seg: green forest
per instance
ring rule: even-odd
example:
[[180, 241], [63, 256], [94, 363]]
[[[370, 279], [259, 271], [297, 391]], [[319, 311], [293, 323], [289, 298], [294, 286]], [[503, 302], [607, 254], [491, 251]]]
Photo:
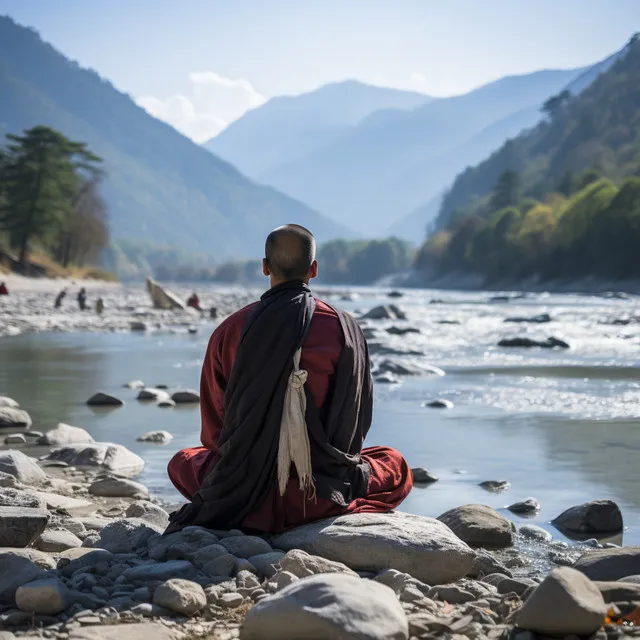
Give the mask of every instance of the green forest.
[[28, 273], [45, 265], [57, 264], [64, 269], [96, 263], [109, 241], [106, 208], [98, 192], [98, 186], [103, 175], [100, 158], [91, 152], [84, 143], [70, 140], [60, 133], [46, 126], [36, 126], [19, 135], [7, 134], [5, 147], [0, 147], [0, 248], [3, 254], [3, 262], [10, 260], [14, 269], [23, 273]]
[[551, 98], [541, 107], [547, 117], [538, 127], [508, 142], [482, 164], [461, 173], [443, 200], [436, 232], [432, 233], [418, 253], [415, 266], [431, 273], [458, 271], [483, 275], [487, 281], [536, 277], [544, 279], [579, 277], [589, 275], [606, 278], [627, 278], [640, 276], [640, 261], [636, 255], [640, 241], [640, 41], [636, 35], [616, 63], [577, 97], [565, 92]]

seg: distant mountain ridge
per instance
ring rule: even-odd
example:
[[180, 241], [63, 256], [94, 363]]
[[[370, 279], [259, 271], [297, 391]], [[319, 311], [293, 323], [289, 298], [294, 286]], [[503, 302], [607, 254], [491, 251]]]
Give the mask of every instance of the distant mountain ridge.
[[19, 25], [7, 17], [0, 17], [0, 134], [16, 133], [40, 123], [59, 130], [70, 138], [86, 142], [92, 151], [103, 157], [107, 176], [102, 189], [109, 208], [112, 237], [181, 247], [211, 254], [223, 259], [260, 256], [265, 233], [281, 223], [296, 222], [312, 228], [320, 241], [355, 235], [352, 230], [323, 216], [306, 205], [269, 187], [260, 185], [242, 175], [238, 170], [180, 134], [168, 125], [151, 117], [128, 96], [121, 93], [94, 72], [80, 68], [42, 40], [34, 30]]

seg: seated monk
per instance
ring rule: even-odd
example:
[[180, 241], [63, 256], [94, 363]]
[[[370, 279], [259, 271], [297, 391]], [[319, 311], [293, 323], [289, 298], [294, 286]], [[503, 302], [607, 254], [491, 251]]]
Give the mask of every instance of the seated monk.
[[280, 532], [317, 519], [348, 513], [383, 512], [396, 508], [412, 489], [412, 475], [406, 462], [397, 451], [384, 447], [361, 448], [371, 424], [373, 399], [368, 349], [361, 329], [353, 317], [313, 297], [307, 283], [318, 274], [314, 235], [298, 225], [285, 225], [268, 234], [263, 269], [272, 286], [259, 300], [228, 317], [213, 333], [206, 352], [201, 379], [201, 447], [182, 450], [169, 462], [168, 473], [174, 485], [190, 502], [172, 515], [167, 534], [188, 525], [261, 532]]

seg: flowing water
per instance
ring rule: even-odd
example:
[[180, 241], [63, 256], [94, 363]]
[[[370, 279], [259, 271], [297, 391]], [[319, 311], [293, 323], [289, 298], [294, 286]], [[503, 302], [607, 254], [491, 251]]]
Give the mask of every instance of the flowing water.
[[[425, 488], [415, 488], [401, 509], [434, 517], [449, 508], [473, 501], [487, 504], [520, 521], [503, 509], [512, 502], [534, 496], [543, 504], [541, 512], [530, 520], [562, 536], [547, 523], [567, 507], [596, 498], [611, 498], [621, 506], [625, 521], [624, 544], [640, 544], [640, 492], [638, 488], [638, 464], [640, 452], [640, 321], [613, 325], [611, 321], [640, 315], [640, 300], [571, 295], [535, 295], [492, 300], [496, 293], [462, 293], [420, 290], [407, 291], [400, 300], [389, 300], [384, 290], [360, 289], [346, 302], [336, 292], [328, 300], [353, 311], [365, 311], [377, 304], [396, 302], [407, 312], [408, 322], [370, 321], [388, 347], [425, 354], [392, 357], [397, 360], [439, 366], [447, 375], [404, 378], [400, 385], [376, 384], [374, 422], [366, 444], [385, 444], [399, 449], [413, 466], [424, 466], [440, 477], [440, 481]], [[0, 392], [15, 398], [32, 414], [34, 429], [47, 430], [61, 421], [86, 428], [96, 440], [121, 443], [143, 456], [147, 464], [140, 480], [170, 502], [179, 498], [166, 477], [166, 465], [175, 449], [199, 444], [199, 415], [197, 406], [165, 409], [136, 402], [136, 392], [121, 387], [127, 380], [142, 379], [150, 386], [198, 388], [201, 362], [213, 324], [202, 324], [197, 335], [182, 333], [33, 333], [0, 339]], [[496, 346], [500, 338], [525, 335], [535, 338], [560, 337], [572, 345], [568, 350], [508, 349]], [[120, 409], [95, 411], [85, 405], [85, 400], [97, 390], [115, 393], [126, 402]], [[136, 437], [147, 430], [169, 430], [175, 437], [167, 446], [136, 442]], [[483, 480], [508, 480], [512, 486], [502, 494], [487, 493], [477, 485]], [[506, 317], [532, 316], [547, 312], [553, 320], [545, 324], [504, 323]], [[413, 326], [421, 332], [398, 336], [385, 333], [391, 324]], [[438, 398], [451, 400], [455, 407], [445, 410], [425, 408], [422, 403]], [[206, 300], [207, 292], [199, 288], [200, 297]]]

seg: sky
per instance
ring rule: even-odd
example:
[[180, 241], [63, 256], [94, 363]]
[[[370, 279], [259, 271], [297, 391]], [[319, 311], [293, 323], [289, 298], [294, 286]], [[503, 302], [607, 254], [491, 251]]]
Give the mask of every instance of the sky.
[[593, 63], [620, 49], [635, 31], [640, 31], [640, 0], [100, 0], [0, 0], [0, 12], [22, 24], [34, 27], [44, 39], [82, 66], [93, 68], [155, 116], [165, 120], [199, 143], [213, 136], [244, 113], [274, 96], [304, 93], [327, 83], [349, 79], [441, 96], [460, 94], [505, 75], [526, 73], [543, 68], [574, 68]]

